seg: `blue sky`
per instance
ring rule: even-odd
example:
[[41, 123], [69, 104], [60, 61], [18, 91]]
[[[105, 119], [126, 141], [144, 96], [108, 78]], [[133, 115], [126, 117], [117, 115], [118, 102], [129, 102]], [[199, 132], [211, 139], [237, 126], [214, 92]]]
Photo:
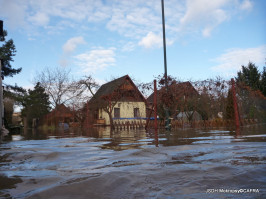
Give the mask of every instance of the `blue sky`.
[[[14, 59], [13, 67], [22, 67], [22, 72], [12, 78], [6, 78], [5, 82], [11, 84], [16, 83], [27, 88], [32, 87], [34, 77], [36, 72], [46, 67], [61, 67], [70, 68], [73, 76], [77, 78], [90, 74], [102, 84], [113, 77], [117, 77], [128, 74], [138, 82], [150, 82], [158, 75], [164, 73], [162, 39], [161, 10], [161, 0], [38, 0], [0, 0], [0, 19], [4, 21], [4, 27], [8, 32], [8, 37], [13, 39], [17, 49], [17, 54]], [[242, 65], [247, 65], [249, 61], [253, 62], [262, 70], [266, 60], [266, 1], [262, 0], [164, 0], [165, 4], [168, 73], [183, 80], [200, 80], [214, 77], [218, 75], [227, 79], [235, 75]]]

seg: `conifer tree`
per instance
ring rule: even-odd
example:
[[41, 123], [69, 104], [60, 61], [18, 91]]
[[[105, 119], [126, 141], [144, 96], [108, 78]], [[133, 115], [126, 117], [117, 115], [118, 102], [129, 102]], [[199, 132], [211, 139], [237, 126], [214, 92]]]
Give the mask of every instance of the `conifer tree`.
[[260, 78], [261, 74], [259, 73], [258, 68], [254, 63], [248, 62], [250, 63], [246, 66], [242, 66], [242, 70], [237, 73], [237, 77], [236, 78], [237, 82], [241, 82], [250, 87], [254, 90], [260, 90]]
[[266, 98], [266, 68], [265, 66], [261, 75], [260, 88], [261, 91]]
[[15, 61], [13, 59], [13, 58], [16, 54], [16, 48], [12, 39], [10, 39], [6, 41], [5, 38], [7, 35], [7, 31], [4, 31], [4, 37], [1, 38], [0, 42], [3, 42], [3, 44], [4, 45], [0, 46], [0, 57], [2, 69], [1, 74], [2, 77], [12, 77], [17, 74], [21, 72], [22, 68], [20, 68], [16, 69], [12, 67], [11, 62]]
[[35, 85], [35, 86], [33, 90], [28, 90], [28, 94], [26, 96], [25, 94], [24, 100], [22, 104], [24, 108], [22, 110], [22, 115], [23, 117], [27, 117], [27, 123], [29, 124], [31, 123], [33, 118], [40, 118], [49, 112], [50, 108], [49, 96], [45, 93], [45, 89], [42, 87], [41, 86], [39, 82]]
[[[5, 29], [3, 32], [3, 36], [0, 37], [0, 50], [1, 70], [1, 76], [3, 80], [6, 77], [12, 77], [17, 74], [21, 72], [22, 68], [17, 68], [19, 69], [14, 68], [11, 64], [14, 60], [13, 58], [16, 54], [16, 48], [14, 43], [12, 39], [6, 40], [7, 32]], [[13, 99], [17, 102], [17, 97], [24, 94], [25, 90], [23, 88], [16, 85], [13, 85], [7, 84], [3, 82], [4, 88], [3, 94], [5, 98], [9, 98]]]

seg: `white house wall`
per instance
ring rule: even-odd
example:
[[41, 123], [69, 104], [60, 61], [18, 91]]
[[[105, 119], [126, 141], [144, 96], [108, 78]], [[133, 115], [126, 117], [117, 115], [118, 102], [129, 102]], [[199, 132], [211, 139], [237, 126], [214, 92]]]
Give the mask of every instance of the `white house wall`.
[[[114, 123], [119, 121], [121, 122], [130, 121], [128, 122], [135, 121], [143, 121], [146, 119], [140, 119], [142, 118], [146, 118], [146, 106], [144, 102], [117, 102], [117, 103], [114, 108], [120, 108], [120, 119], [114, 119]], [[108, 114], [102, 109], [100, 109], [99, 112], [99, 118], [101, 118], [105, 119], [105, 123], [106, 125], [110, 125], [110, 122]], [[140, 117], [134, 119], [134, 108], [139, 108], [139, 111]], [[114, 110], [113, 108], [112, 117], [114, 118]]]

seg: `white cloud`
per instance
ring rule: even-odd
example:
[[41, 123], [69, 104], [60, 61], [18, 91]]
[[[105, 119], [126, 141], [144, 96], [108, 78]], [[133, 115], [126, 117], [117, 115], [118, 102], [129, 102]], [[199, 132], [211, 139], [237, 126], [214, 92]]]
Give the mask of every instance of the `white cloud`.
[[33, 16], [29, 17], [29, 21], [31, 21], [34, 25], [41, 26], [47, 26], [49, 23], [50, 19], [47, 14], [38, 12], [39, 13], [37, 13]]
[[146, 3], [150, 1], [141, 1], [137, 0], [132, 2], [128, 1], [122, 1], [118, 3], [114, 7], [111, 12], [111, 17], [106, 26], [109, 30], [118, 32], [120, 34], [127, 37], [140, 39], [139, 38], [151, 31], [161, 31], [161, 24], [160, 13], [155, 10], [154, 4], [149, 5]]
[[50, 17], [59, 17], [62, 19], [66, 19], [75, 20], [77, 21], [85, 19], [88, 12], [92, 12], [90, 6], [93, 6], [93, 3], [87, 3], [83, 1], [77, 0], [60, 1], [60, 0], [56, 1], [50, 0], [44, 0], [46, 1], [40, 0], [35, 0], [33, 1], [29, 1], [27, 5], [28, 5], [28, 9], [32, 11], [28, 13], [28, 17], [35, 15], [38, 13], [44, 14]]
[[216, 0], [212, 1], [206, 0], [186, 0], [186, 8], [185, 13], [180, 19], [180, 30], [187, 32], [196, 32], [200, 31], [204, 37], [209, 37], [214, 29], [218, 26], [224, 22], [228, 20], [234, 15], [242, 11], [251, 10], [253, 6], [250, 0], [239, 1], [225, 0]]
[[71, 38], [64, 44], [62, 48], [63, 50], [63, 54], [60, 60], [59, 61], [60, 66], [64, 67], [68, 66], [70, 62], [69, 57], [73, 54], [75, 50], [78, 46], [79, 45], [86, 44], [86, 42], [82, 36], [78, 36], [80, 37], [75, 37]]
[[253, 5], [251, 1], [249, 0], [244, 0], [240, 6], [240, 9], [243, 10], [248, 10], [248, 11], [252, 9]]
[[[110, 31], [116, 32], [125, 37], [139, 41], [143, 39], [151, 32], [156, 35], [160, 35], [162, 31], [161, 22], [161, 1], [145, 0], [123, 1], [119, 0], [105, 1], [81, 0], [56, 0], [42, 0], [26, 1], [14, 0], [10, 1], [6, 0], [2, 0], [2, 5], [0, 5], [0, 17], [4, 16], [7, 20], [8, 24], [18, 28], [28, 29], [28, 32], [32, 34], [35, 31], [40, 33], [44, 27], [50, 34], [61, 33], [68, 28], [73, 28], [89, 27], [90, 23], [94, 23], [97, 25], [103, 25]], [[181, 31], [185, 34], [190, 33], [200, 33], [205, 37], [210, 37], [214, 29], [225, 21], [230, 19], [234, 14], [252, 9], [252, 4], [250, 0], [216, 0], [212, 1], [208, 0], [188, 0], [184, 1], [176, 0], [166, 0], [165, 5], [166, 29], [168, 39], [169, 37], [172, 42], [179, 36]]]
[[34, 31], [41, 31], [39, 29], [43, 28], [48, 29], [63, 30], [63, 28], [69, 28], [60, 23], [63, 21], [69, 21], [73, 24], [80, 27], [81, 23], [95, 20], [94, 21], [102, 20], [106, 18], [110, 12], [108, 11], [101, 1], [81, 0], [66, 0], [68, 1], [60, 0], [55, 1], [53, 0], [40, 0], [28, 1], [14, 0], [10, 1], [6, 0], [0, 0], [0, 17], [4, 17], [4, 19], [7, 23], [9, 27], [20, 29], [21, 28], [30, 32], [34, 29]]
[[[64, 1], [60, 0], [56, 1], [52, 0], [46, 0], [22, 1], [14, 0], [7, 4], [10, 6], [4, 6], [3, 10], [8, 10], [9, 12], [6, 11], [5, 17], [11, 20], [14, 18], [14, 22], [21, 20], [32, 28], [27, 30], [31, 33], [33, 26], [35, 31], [43, 28], [48, 29], [52, 33], [57, 33], [57, 30], [62, 31], [70, 25], [81, 28], [81, 25], [88, 26], [88, 23], [96, 23], [103, 22], [108, 30], [116, 32], [126, 37], [130, 37], [138, 40], [149, 32], [151, 31], [156, 33], [161, 32], [161, 18], [160, 1], [156, 5], [153, 0], [148, 0], [144, 1], [140, 0], [128, 1], [123, 1], [117, 0], [102, 2], [103, 1], [80, 0], [70, 0]], [[167, 19], [168, 23], [176, 22], [176, 12], [178, 6], [179, 8], [178, 0], [170, 0], [166, 5], [172, 4], [168, 13], [173, 15], [166, 14], [170, 18]], [[17, 28], [26, 28], [20, 23], [16, 23]], [[173, 25], [169, 26], [169, 31], [173, 29]], [[61, 23], [62, 21], [68, 21], [72, 23]], [[19, 16], [18, 13], [22, 13]]]
[[241, 49], [230, 49], [220, 56], [214, 59], [213, 61], [220, 63], [210, 69], [216, 72], [223, 73], [224, 75], [231, 76], [236, 74], [236, 72], [240, 70], [242, 65], [246, 65], [250, 62], [254, 62], [257, 65], [263, 65], [265, 60], [266, 50], [266, 45], [265, 45], [253, 48]]
[[86, 43], [83, 37], [81, 36], [77, 37], [70, 38], [63, 46], [63, 49], [64, 53], [68, 54], [74, 52], [74, 51], [77, 47], [78, 45], [82, 44], [86, 44]]
[[25, 18], [26, 14], [26, 10], [27, 6], [22, 3], [22, 1], [8, 1], [2, 0], [4, 1], [0, 1], [0, 15], [1, 19], [3, 17], [5, 22], [4, 26], [9, 25], [7, 26], [13, 29], [16, 29], [17, 27], [21, 27], [26, 25]]
[[131, 42], [128, 42], [122, 46], [122, 47], [121, 51], [124, 52], [129, 52], [134, 50], [136, 46], [136, 44], [135, 43], [130, 41]]
[[229, 0], [218, 0], [214, 1], [204, 0], [187, 0], [187, 6], [185, 15], [180, 19], [180, 22], [183, 24], [190, 23], [194, 21], [196, 21], [198, 22], [202, 20], [206, 20], [210, 16], [218, 10], [219, 10], [229, 2]]
[[202, 35], [205, 37], [209, 37], [211, 34], [212, 29], [214, 28], [211, 27], [205, 27], [202, 31]]
[[[148, 34], [139, 41], [138, 45], [143, 46], [145, 48], [158, 48], [162, 47], [163, 43], [163, 36], [161, 34], [157, 35], [152, 32], [149, 32]], [[173, 44], [174, 42], [174, 40], [167, 38], [166, 39], [166, 45], [168, 46]]]
[[204, 37], [209, 37], [211, 34], [212, 30], [220, 24], [228, 19], [229, 19], [230, 15], [226, 8], [227, 7], [231, 5], [231, 1], [227, 0], [217, 0], [213, 1], [205, 0], [187, 0], [187, 7], [186, 11], [184, 15], [180, 20], [181, 26], [184, 29], [188, 28], [193, 30], [196, 29], [200, 29]]
[[75, 59], [75, 64], [81, 68], [83, 72], [92, 72], [101, 71], [105, 69], [110, 66], [114, 66], [116, 61], [115, 56], [115, 48], [111, 48], [107, 49], [100, 48], [98, 49], [94, 49], [88, 52], [81, 54], [78, 55], [74, 57]]
[[145, 47], [145, 48], [160, 47], [162, 46], [162, 37], [160, 35], [156, 35], [152, 32], [149, 32], [145, 37], [141, 39], [141, 40], [138, 44], [141, 46]]

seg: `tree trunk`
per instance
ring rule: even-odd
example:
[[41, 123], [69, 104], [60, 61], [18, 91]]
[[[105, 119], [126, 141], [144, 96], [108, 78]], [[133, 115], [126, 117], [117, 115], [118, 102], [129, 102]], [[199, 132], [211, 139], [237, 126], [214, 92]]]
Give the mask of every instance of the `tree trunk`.
[[114, 125], [113, 121], [112, 114], [111, 112], [107, 112], [109, 117], [110, 125], [112, 131], [114, 129]]

